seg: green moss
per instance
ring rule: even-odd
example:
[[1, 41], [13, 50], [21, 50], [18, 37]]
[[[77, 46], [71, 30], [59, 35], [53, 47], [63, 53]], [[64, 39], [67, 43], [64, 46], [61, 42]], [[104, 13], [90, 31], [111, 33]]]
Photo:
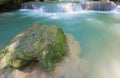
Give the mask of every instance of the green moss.
[[26, 56], [22, 59], [27, 60], [29, 60], [27, 61], [32, 60], [32, 58], [28, 56]]
[[3, 46], [0, 46], [0, 59], [1, 59], [3, 55], [2, 50], [3, 50]]
[[66, 38], [65, 34], [64, 33], [61, 28], [59, 28], [55, 26], [49, 26], [37, 24], [34, 24], [33, 26], [29, 28], [22, 32], [12, 39], [10, 43], [5, 48], [3, 52], [4, 54], [4, 58], [1, 59], [4, 60], [5, 60], [5, 65], [1, 64], [2, 65], [5, 67], [8, 66], [10, 66], [14, 68], [18, 68], [18, 69], [22, 67], [22, 68], [27, 65], [29, 65], [30, 61], [36, 61], [36, 59], [39, 63], [40, 67], [49, 72], [54, 68], [55, 64], [61, 61], [67, 53], [68, 49]]

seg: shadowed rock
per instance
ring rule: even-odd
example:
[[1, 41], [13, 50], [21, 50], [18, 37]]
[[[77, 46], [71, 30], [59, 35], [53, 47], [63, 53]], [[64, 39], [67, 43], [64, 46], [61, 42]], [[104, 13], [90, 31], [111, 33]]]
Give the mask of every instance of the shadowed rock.
[[11, 0], [0, 0], [0, 5], [8, 2], [13, 1]]

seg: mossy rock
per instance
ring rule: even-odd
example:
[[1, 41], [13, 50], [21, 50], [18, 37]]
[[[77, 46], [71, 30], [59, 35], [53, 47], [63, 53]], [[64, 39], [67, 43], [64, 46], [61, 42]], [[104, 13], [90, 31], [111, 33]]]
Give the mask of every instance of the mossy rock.
[[64, 57], [67, 53], [68, 49], [67, 40], [65, 35], [61, 28], [59, 28], [55, 26], [49, 26], [38, 24], [34, 24], [33, 26], [22, 32], [13, 38], [9, 44], [5, 48], [2, 52], [4, 55], [0, 62], [0, 67], [3, 68], [7, 67], [8, 66], [15, 68], [19, 68], [18, 69], [27, 65], [32, 61], [38, 61], [41, 68], [45, 69], [47, 71], [51, 71], [56, 63], [60, 62]]
[[0, 52], [2, 52], [3, 46], [0, 46]]
[[1, 59], [3, 55], [2, 50], [5, 48], [2, 46], [0, 46], [0, 59]]

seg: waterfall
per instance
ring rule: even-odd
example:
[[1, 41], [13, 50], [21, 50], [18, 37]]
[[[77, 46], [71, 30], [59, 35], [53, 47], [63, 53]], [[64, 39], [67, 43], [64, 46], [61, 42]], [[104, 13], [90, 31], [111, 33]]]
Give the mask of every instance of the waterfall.
[[118, 13], [120, 13], [120, 5], [118, 5], [113, 11], [113, 12]]
[[23, 3], [21, 6], [22, 9], [36, 9], [40, 11], [41, 12], [49, 13], [53, 12], [51, 13], [62, 12], [79, 12], [85, 10], [101, 11], [111, 11], [115, 9], [116, 8], [116, 4], [112, 2], [64, 2], [56, 3], [58, 2], [45, 3], [35, 2], [32, 2], [28, 3]]
[[41, 3], [37, 2], [27, 2], [22, 4], [21, 5], [21, 9], [39, 9], [41, 7]]
[[73, 4], [69, 3], [64, 3], [66, 4], [49, 4], [41, 6], [40, 9], [41, 12], [48, 12], [46, 13], [51, 12], [78, 12], [82, 10], [82, 8], [80, 4], [71, 3]]

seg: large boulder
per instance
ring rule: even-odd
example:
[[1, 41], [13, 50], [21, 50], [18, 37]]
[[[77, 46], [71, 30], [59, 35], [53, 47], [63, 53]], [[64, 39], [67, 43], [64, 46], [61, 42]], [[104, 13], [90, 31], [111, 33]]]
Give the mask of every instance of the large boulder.
[[68, 49], [67, 40], [65, 35], [61, 28], [59, 28], [55, 26], [47, 26], [39, 24], [34, 24], [33, 26], [22, 32], [13, 38], [9, 44], [2, 50], [2, 58], [0, 60], [0, 69], [2, 69], [6, 67], [11, 67], [20, 69], [30, 64], [30, 62], [38, 61], [41, 68], [47, 70], [45, 71], [50, 71], [52, 70], [54, 65], [63, 59], [64, 57], [67, 53]]

